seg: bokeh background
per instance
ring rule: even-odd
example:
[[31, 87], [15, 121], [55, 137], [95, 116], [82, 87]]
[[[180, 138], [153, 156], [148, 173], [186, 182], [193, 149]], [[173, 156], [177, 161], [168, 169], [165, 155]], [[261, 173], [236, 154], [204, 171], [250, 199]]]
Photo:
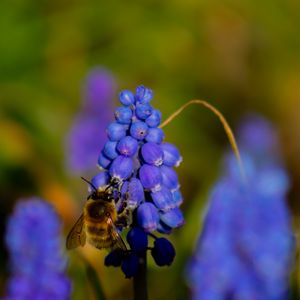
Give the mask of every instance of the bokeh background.
[[[69, 155], [66, 140], [76, 116], [82, 107], [82, 89], [85, 78], [94, 67], [99, 66], [108, 70], [116, 80], [115, 104], [118, 91], [125, 88], [134, 90], [137, 85], [143, 84], [153, 89], [156, 94], [152, 105], [161, 110], [164, 118], [188, 100], [196, 98], [206, 99], [221, 110], [233, 128], [247, 112], [259, 112], [274, 122], [278, 129], [283, 147], [284, 158], [292, 179], [292, 185], [289, 200], [296, 232], [299, 225], [300, 165], [299, 161], [300, 145], [300, 2], [296, 0], [249, 0], [125, 1], [116, 0], [108, 1], [88, 0], [84, 1], [58, 0], [46, 1], [14, 0], [0, 2], [0, 188], [1, 260], [0, 289], [3, 293], [8, 270], [7, 265], [7, 254], [3, 245], [5, 222], [15, 203], [21, 197], [38, 195], [52, 202], [64, 221], [64, 235], [68, 231], [80, 213], [87, 191], [79, 175], [91, 176], [97, 172], [97, 168], [87, 174], [76, 174], [69, 169], [66, 161]], [[222, 154], [228, 147], [228, 142], [218, 119], [203, 108], [195, 107], [187, 110], [165, 128], [166, 140], [177, 145], [185, 159], [178, 170], [184, 197], [183, 208], [187, 224], [171, 236], [177, 250], [176, 260], [170, 268], [158, 268], [149, 260], [149, 290], [151, 299], [186, 299], [188, 294], [183, 275], [185, 264], [191, 254], [201, 227], [201, 220], [209, 190], [219, 173]], [[79, 251], [95, 266], [108, 299], [126, 299], [131, 297], [131, 282], [125, 279], [120, 269], [103, 268], [103, 258], [105, 254], [89, 247]], [[84, 264], [75, 250], [70, 254], [69, 272], [74, 284], [73, 299], [94, 298], [87, 279]]]

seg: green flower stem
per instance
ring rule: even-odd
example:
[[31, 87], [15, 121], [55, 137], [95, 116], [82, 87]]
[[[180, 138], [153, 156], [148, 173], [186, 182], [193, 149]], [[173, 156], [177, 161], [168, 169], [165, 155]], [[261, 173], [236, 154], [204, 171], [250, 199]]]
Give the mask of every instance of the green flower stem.
[[147, 261], [146, 252], [140, 256], [139, 264], [139, 268], [137, 273], [134, 277], [133, 280], [133, 284], [134, 300], [148, 300], [148, 296], [147, 277]]

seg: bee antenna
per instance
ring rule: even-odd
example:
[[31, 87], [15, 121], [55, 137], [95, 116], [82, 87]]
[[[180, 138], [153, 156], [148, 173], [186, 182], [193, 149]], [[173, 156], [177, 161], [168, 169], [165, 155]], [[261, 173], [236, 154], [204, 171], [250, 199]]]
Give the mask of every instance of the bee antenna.
[[108, 185], [105, 190], [106, 191], [112, 187], [114, 187], [118, 182], [119, 181], [113, 178]]
[[92, 182], [91, 182], [85, 178], [81, 176], [81, 179], [88, 183], [96, 192], [97, 190], [97, 189]]

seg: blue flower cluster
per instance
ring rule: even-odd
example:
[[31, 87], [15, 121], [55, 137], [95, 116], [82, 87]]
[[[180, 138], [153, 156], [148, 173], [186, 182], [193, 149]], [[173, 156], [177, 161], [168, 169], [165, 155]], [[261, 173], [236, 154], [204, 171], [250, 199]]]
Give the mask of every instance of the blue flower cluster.
[[192, 299], [239, 299], [276, 300], [287, 298], [288, 280], [294, 252], [294, 242], [290, 222], [290, 218], [286, 203], [286, 197], [289, 185], [289, 179], [279, 157], [278, 143], [275, 132], [270, 123], [259, 117], [250, 116], [240, 127], [240, 148], [247, 178], [246, 183], [240, 174], [235, 157], [228, 155], [225, 159], [225, 167], [224, 174], [214, 188], [211, 194], [208, 211], [203, 224], [203, 231], [199, 240], [196, 251], [187, 269], [188, 280], [192, 290]]
[[17, 205], [13, 214], [8, 220], [5, 241], [10, 254], [10, 262], [12, 275], [7, 284], [5, 300], [29, 299], [34, 300], [42, 299], [46, 300], [59, 299], [63, 300], [70, 298], [71, 290], [71, 283], [65, 274], [66, 264], [66, 258], [62, 255], [61, 240], [61, 223], [57, 215], [52, 206], [46, 202], [37, 198], [32, 198], [20, 201]]
[[[122, 105], [115, 110], [115, 121], [109, 124], [107, 131], [108, 140], [105, 144], [98, 160], [98, 164], [105, 171], [96, 175], [92, 180], [92, 184], [97, 188], [115, 181], [119, 187], [120, 197], [116, 197], [116, 205], [120, 214], [124, 209], [132, 211], [133, 217], [133, 222], [127, 236], [127, 240], [132, 250], [125, 260], [120, 260], [117, 265], [123, 261], [122, 268], [127, 277], [131, 277], [134, 271], [128, 271], [128, 265], [132, 266], [138, 262], [138, 253], [146, 250], [148, 246], [148, 235], [156, 230], [161, 233], [170, 233], [172, 229], [180, 227], [185, 222], [182, 213], [179, 207], [182, 202], [182, 197], [178, 177], [174, 169], [180, 164], [182, 158], [177, 148], [172, 144], [163, 142], [164, 138], [163, 130], [159, 127], [161, 120], [161, 115], [160, 111], [152, 107], [150, 103], [153, 95], [151, 90], [143, 86], [138, 86], [135, 94], [128, 90], [121, 91], [119, 98]], [[170, 265], [175, 255], [175, 251], [171, 243], [165, 238], [155, 238], [154, 246], [151, 253], [158, 265]], [[114, 252], [106, 260], [107, 265], [111, 264], [111, 258], [116, 256]]]
[[83, 95], [83, 107], [76, 117], [66, 141], [66, 157], [69, 169], [74, 172], [82, 174], [84, 172], [90, 171], [94, 169], [98, 155], [104, 144], [106, 139], [105, 127], [112, 120], [111, 116], [113, 112], [112, 101], [115, 91], [115, 81], [112, 75], [106, 70], [102, 68], [94, 68], [88, 75], [85, 81], [82, 93]]

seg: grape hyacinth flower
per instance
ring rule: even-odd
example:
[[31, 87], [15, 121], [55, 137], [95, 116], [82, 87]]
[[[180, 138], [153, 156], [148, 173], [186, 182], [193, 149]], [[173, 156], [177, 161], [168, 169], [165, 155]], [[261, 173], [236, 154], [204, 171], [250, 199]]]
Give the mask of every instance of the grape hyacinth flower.
[[293, 260], [294, 250], [294, 242], [291, 228], [289, 212], [286, 205], [286, 197], [289, 186], [289, 180], [279, 155], [278, 139], [272, 125], [261, 117], [251, 116], [241, 125], [238, 138], [245, 170], [246, 179], [243, 179], [234, 157], [230, 155], [225, 157], [225, 167], [224, 174], [215, 186], [211, 194], [208, 211], [203, 223], [203, 231], [197, 244], [195, 253], [187, 268], [187, 275], [192, 294], [192, 299], [208, 300], [213, 299], [241, 299], [272, 300], [287, 299], [289, 274]]
[[100, 68], [94, 68], [88, 75], [85, 81], [83, 92], [83, 106], [80, 112], [77, 116], [67, 138], [66, 146], [67, 160], [69, 169], [73, 172], [82, 174], [84, 172], [90, 171], [94, 169], [99, 153], [103, 146], [106, 139], [106, 135], [105, 130], [107, 123], [111, 120], [111, 116], [113, 111], [112, 105], [112, 101], [115, 91], [115, 82], [113, 77], [107, 70]]
[[[115, 110], [115, 121], [109, 124], [107, 128], [108, 139], [99, 155], [98, 164], [104, 170], [95, 176], [91, 182], [97, 189], [113, 182], [119, 189], [115, 200], [119, 215], [129, 212], [132, 216], [132, 222], [127, 237], [130, 250], [125, 253], [119, 250], [111, 252], [105, 259], [105, 265], [120, 266], [126, 277], [133, 277], [137, 272], [140, 258], [149, 250], [158, 266], [170, 265], [175, 257], [175, 251], [173, 245], [165, 237], [157, 238], [153, 232], [157, 231], [164, 234], [170, 234], [173, 229], [182, 226], [184, 222], [183, 215], [179, 207], [182, 202], [178, 177], [174, 169], [180, 164], [182, 158], [177, 148], [172, 144], [163, 142], [164, 136], [163, 130], [159, 127], [161, 120], [161, 115], [160, 111], [152, 107], [150, 103], [153, 96], [151, 90], [143, 86], [138, 86], [135, 94], [128, 90], [122, 91], [118, 97], [122, 105]], [[154, 239], [153, 246], [148, 246], [150, 238]]]
[[10, 265], [12, 274], [7, 284], [5, 300], [24, 299], [38, 300], [41, 299], [47, 300], [58, 299], [70, 299], [71, 289], [71, 282], [65, 274], [66, 264], [66, 259], [62, 252], [61, 241], [61, 224], [58, 216], [50, 204], [38, 198], [22, 199], [16, 206], [14, 212], [8, 221], [5, 240], [10, 256]]

